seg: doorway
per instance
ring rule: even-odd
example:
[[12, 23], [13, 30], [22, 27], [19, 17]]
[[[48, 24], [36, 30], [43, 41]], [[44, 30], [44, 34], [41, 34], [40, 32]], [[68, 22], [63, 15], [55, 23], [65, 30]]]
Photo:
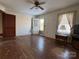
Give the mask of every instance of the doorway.
[[16, 17], [17, 16], [13, 15], [4, 13], [2, 14], [3, 18], [2, 20], [3, 30], [3, 37], [15, 37], [16, 36], [15, 32], [16, 33], [15, 29], [16, 27], [15, 28], [16, 23], [15, 25], [16, 21], [15, 23]]
[[32, 19], [32, 26], [31, 24], [32, 28], [32, 34], [39, 34], [39, 27], [40, 27], [39, 23], [39, 19]]
[[39, 34], [42, 35], [43, 35], [44, 31], [44, 19], [40, 19], [39, 21], [40, 23]]
[[44, 23], [44, 19], [40, 19], [36, 18], [37, 19], [32, 19], [31, 22], [31, 34], [36, 34], [43, 35], [44, 31], [44, 26], [45, 28]]

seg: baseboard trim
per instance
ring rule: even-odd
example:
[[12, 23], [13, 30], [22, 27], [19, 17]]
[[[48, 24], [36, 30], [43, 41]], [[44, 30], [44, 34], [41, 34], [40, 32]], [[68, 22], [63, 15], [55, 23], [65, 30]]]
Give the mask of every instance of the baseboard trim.
[[33, 35], [41, 35], [39, 34], [30, 34]]
[[50, 39], [54, 39], [55, 41], [55, 38], [53, 38], [41, 35], [37, 34], [33, 34], [29, 35], [25, 35], [17, 36], [15, 37], [20, 37], [31, 36], [31, 35], [36, 36], [40, 36]]
[[[46, 36], [42, 36], [48, 38], [49, 39], [56, 39], [54, 38], [48, 37]], [[43, 35], [39, 35], [41, 36]]]
[[14, 37], [21, 37], [30, 36], [34, 35], [32, 36], [39, 36], [39, 34], [30, 34], [26, 35], [19, 35]]

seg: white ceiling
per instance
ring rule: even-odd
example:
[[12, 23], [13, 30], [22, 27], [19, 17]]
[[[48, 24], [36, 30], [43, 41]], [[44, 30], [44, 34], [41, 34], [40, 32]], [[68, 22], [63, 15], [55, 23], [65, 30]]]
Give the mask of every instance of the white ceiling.
[[35, 5], [33, 5], [33, 4], [26, 2], [30, 0], [0, 0], [0, 3], [4, 5], [5, 7], [9, 7], [6, 9], [9, 9], [13, 11], [20, 12], [26, 14], [24, 13], [28, 14], [27, 13], [31, 15], [38, 15], [48, 12], [58, 9], [66, 7], [74, 4], [79, 3], [79, 0], [38, 0], [41, 2], [46, 2], [46, 4], [42, 5], [41, 6], [46, 10], [35, 9], [31, 10], [30, 8]]

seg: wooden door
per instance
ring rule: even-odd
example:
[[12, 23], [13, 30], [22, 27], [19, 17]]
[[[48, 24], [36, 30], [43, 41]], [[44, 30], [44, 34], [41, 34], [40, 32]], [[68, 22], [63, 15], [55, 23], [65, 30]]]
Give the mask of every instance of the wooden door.
[[6, 37], [14, 37], [15, 35], [15, 15], [12, 15], [3, 13], [2, 16], [3, 14], [3, 36]]

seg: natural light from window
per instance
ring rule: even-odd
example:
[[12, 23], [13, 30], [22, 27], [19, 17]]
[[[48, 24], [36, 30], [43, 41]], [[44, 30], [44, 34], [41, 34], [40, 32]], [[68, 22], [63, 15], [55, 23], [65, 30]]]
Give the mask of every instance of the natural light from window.
[[63, 14], [59, 15], [59, 20], [58, 18], [59, 22], [57, 33], [64, 34], [70, 34], [73, 21], [73, 18], [74, 14], [72, 13], [66, 13], [68, 14]]

